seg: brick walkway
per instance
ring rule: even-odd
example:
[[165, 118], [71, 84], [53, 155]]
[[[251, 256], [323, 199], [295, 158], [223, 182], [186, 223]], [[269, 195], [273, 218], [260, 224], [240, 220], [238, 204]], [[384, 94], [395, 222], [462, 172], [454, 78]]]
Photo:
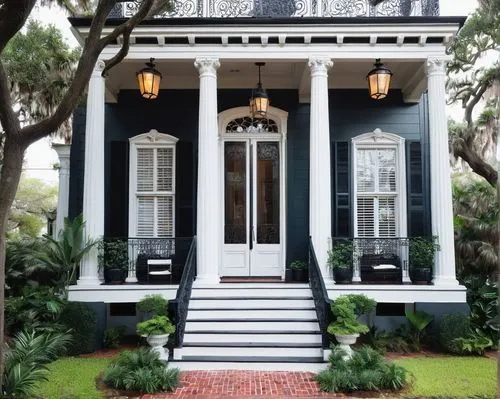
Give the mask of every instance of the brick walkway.
[[314, 374], [306, 372], [275, 372], [253, 371], [232, 371], [187, 371], [181, 373], [180, 387], [173, 393], [167, 394], [143, 395], [140, 399], [169, 399], [173, 398], [196, 399], [255, 398], [301, 398], [305, 399], [318, 398], [333, 398], [346, 397], [341, 394], [329, 394], [320, 392], [319, 387], [314, 378]]

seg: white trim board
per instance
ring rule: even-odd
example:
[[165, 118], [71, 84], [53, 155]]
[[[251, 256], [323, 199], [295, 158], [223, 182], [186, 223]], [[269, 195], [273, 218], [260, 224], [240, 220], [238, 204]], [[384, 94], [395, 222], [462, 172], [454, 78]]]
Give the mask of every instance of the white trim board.
[[116, 303], [138, 303], [144, 296], [154, 294], [160, 294], [168, 300], [174, 299], [176, 296], [178, 285], [171, 285], [167, 286], [163, 285], [142, 285], [136, 284], [132, 285], [126, 284], [121, 285], [101, 285], [91, 286], [73, 285], [68, 288], [68, 300], [78, 302], [93, 302]]

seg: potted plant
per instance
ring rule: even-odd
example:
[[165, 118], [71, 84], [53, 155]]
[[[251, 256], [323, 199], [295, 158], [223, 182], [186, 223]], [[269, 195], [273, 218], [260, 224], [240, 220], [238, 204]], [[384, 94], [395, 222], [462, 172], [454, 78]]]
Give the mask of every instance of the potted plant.
[[151, 318], [137, 324], [136, 329], [138, 334], [146, 338], [147, 342], [153, 348], [151, 349], [159, 354], [161, 359], [167, 358], [163, 347], [167, 344], [169, 335], [175, 332], [175, 327], [166, 315], [156, 315]]
[[435, 252], [439, 250], [439, 245], [437, 241], [437, 237], [428, 238], [424, 237], [414, 237], [409, 239], [409, 254], [410, 278], [413, 284], [429, 284], [432, 280], [432, 274]]
[[352, 282], [353, 272], [353, 262], [354, 246], [352, 242], [342, 242], [334, 246], [328, 253], [328, 258], [327, 262], [329, 267], [333, 270], [334, 277], [336, 284], [348, 284]]
[[147, 342], [151, 346], [153, 351], [155, 351], [159, 354], [161, 359], [166, 359], [168, 356], [163, 348], [168, 342], [169, 335], [175, 332], [175, 327], [170, 320], [168, 316], [168, 301], [159, 294], [145, 296], [141, 301], [137, 303], [137, 309], [151, 317], [137, 324], [136, 329], [138, 334], [146, 338]]
[[345, 359], [351, 358], [352, 352], [350, 345], [354, 344], [361, 333], [365, 333], [369, 331], [369, 327], [365, 324], [360, 322], [357, 318], [361, 315], [369, 313], [375, 308], [376, 302], [364, 295], [357, 295], [353, 294], [340, 296], [331, 304], [331, 309], [336, 319], [328, 326], [327, 330], [329, 334], [334, 335], [340, 347], [345, 353]]
[[103, 271], [105, 282], [109, 284], [120, 284], [124, 282], [127, 276], [129, 264], [128, 251], [128, 244], [126, 240], [114, 239], [104, 239], [99, 242], [99, 251], [98, 256], [99, 260], [99, 264]]
[[308, 265], [305, 261], [301, 260], [295, 260], [290, 263], [290, 268], [292, 271], [292, 277], [294, 281], [307, 281], [308, 279], [307, 271]]

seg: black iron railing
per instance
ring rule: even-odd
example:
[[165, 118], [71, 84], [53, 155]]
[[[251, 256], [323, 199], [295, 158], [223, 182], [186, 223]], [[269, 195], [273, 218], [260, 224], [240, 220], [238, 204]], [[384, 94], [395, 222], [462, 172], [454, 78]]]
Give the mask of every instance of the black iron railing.
[[324, 349], [329, 348], [330, 342], [328, 337], [327, 328], [333, 319], [333, 315], [331, 311], [331, 305], [333, 301], [328, 297], [328, 293], [326, 289], [321, 271], [319, 267], [311, 238], [309, 238], [309, 283], [312, 292], [319, 324], [322, 334], [322, 345]]
[[169, 301], [169, 312], [172, 317], [176, 327], [173, 345], [178, 348], [182, 347], [186, 321], [193, 282], [196, 275], [196, 235], [192, 240], [190, 248], [185, 263], [176, 296], [174, 300]]
[[[386, 0], [382, 1], [370, 0], [175, 0], [173, 4], [173, 9], [158, 16], [165, 18], [178, 17], [203, 18], [265, 17], [276, 18], [291, 17], [295, 18], [308, 17], [361, 17], [414, 16], [439, 16], [439, 0]], [[140, 1], [132, 1], [118, 2], [110, 15], [113, 18], [129, 17], [135, 14], [139, 7]]]

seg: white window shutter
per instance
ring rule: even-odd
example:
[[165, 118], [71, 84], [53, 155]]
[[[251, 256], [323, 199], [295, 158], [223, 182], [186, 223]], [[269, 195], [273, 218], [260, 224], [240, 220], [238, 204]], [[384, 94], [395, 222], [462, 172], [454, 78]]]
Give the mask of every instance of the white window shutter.
[[151, 196], [146, 197], [144, 196], [138, 196], [137, 199], [137, 237], [154, 237], [154, 208], [155, 198]]
[[173, 158], [174, 160], [173, 152], [173, 148], [157, 148], [157, 191], [164, 191], [171, 192], [173, 187]]
[[173, 217], [174, 213], [173, 204], [173, 196], [164, 196], [160, 197], [157, 197], [157, 237], [174, 237], [174, 224]]
[[358, 197], [357, 202], [357, 233], [358, 237], [373, 237], [375, 233], [375, 198], [371, 197]]
[[396, 211], [395, 206], [396, 206], [394, 197], [380, 197], [378, 200], [378, 223], [379, 237], [396, 237]]
[[154, 148], [137, 148], [137, 192], [150, 192], [154, 191], [154, 183], [153, 179], [154, 173]]

